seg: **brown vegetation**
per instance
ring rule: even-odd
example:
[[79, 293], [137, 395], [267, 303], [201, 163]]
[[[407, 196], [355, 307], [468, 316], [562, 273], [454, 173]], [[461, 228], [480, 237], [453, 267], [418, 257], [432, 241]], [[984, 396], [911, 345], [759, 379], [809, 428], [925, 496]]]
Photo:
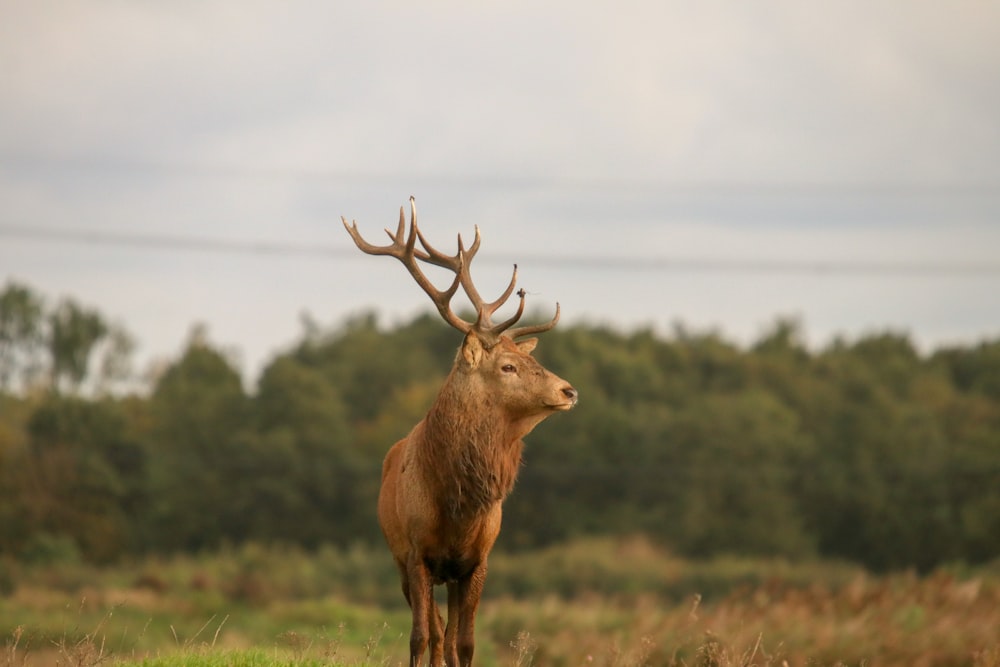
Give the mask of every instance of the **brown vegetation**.
[[[562, 546], [543, 553], [493, 556], [495, 574], [479, 615], [477, 661], [485, 665], [705, 666], [866, 665], [874, 667], [949, 666], [1000, 667], [1000, 570], [938, 570], [926, 577], [910, 573], [877, 577], [845, 564], [792, 564], [775, 561], [718, 560], [705, 562], [680, 560], [641, 542], [594, 541]], [[154, 559], [112, 569], [65, 565], [16, 571], [19, 585], [0, 605], [0, 667], [79, 664], [69, 657], [97, 647], [109, 665], [122, 660], [215, 647], [216, 651], [259, 649], [289, 658], [277, 664], [354, 664], [393, 666], [407, 663], [409, 614], [392, 604], [391, 563], [381, 552], [325, 552], [317, 554], [257, 547], [199, 558]], [[576, 589], [552, 593], [557, 579], [540, 577], [518, 581], [515, 577], [558, 562], [577, 570]], [[267, 573], [267, 584], [249, 599], [239, 587], [251, 573]], [[608, 577], [633, 592], [602, 592]], [[148, 586], [149, 571], [160, 576], [155, 589]], [[326, 659], [326, 652], [336, 645], [336, 659]], [[746, 581], [725, 593], [727, 582]], [[704, 597], [678, 591], [706, 591]]]

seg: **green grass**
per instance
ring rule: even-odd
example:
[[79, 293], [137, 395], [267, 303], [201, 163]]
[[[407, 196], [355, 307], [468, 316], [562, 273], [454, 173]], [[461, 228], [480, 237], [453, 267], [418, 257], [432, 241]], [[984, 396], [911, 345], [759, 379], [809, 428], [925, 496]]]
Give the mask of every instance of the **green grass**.
[[321, 657], [300, 656], [277, 650], [250, 649], [238, 651], [193, 651], [165, 656], [144, 659], [140, 661], [118, 663], [118, 664], [139, 667], [322, 667], [328, 667], [336, 663], [327, 658]]
[[409, 615], [406, 611], [347, 604], [337, 600], [273, 600], [262, 606], [220, 601], [217, 609], [207, 609], [204, 599], [186, 600], [179, 596], [124, 589], [90, 590], [91, 597], [78, 599], [72, 594], [24, 588], [11, 597], [0, 601], [0, 620], [18, 625], [7, 631], [7, 661], [0, 660], [0, 667], [24, 665], [55, 664], [89, 667], [110, 660], [137, 660], [151, 656], [165, 660], [222, 653], [260, 650], [301, 663], [305, 659], [323, 660], [327, 664], [363, 664], [384, 656], [386, 649], [397, 649], [404, 629], [408, 631]]
[[124, 663], [144, 667], [292, 667], [310, 667], [329, 666], [331, 663], [321, 658], [290, 657], [286, 655], [280, 655], [275, 651], [266, 651], [258, 649], [240, 651], [202, 651], [145, 659], [141, 661]]
[[[494, 557], [477, 626], [477, 664], [527, 667], [667, 665], [714, 666], [878, 665], [890, 667], [916, 664], [1000, 667], [1000, 568], [945, 568], [923, 578], [910, 573], [878, 577], [844, 564], [722, 559], [700, 562], [682, 560], [641, 541], [590, 540], [538, 552]], [[151, 558], [104, 569], [73, 561], [37, 566], [3, 562], [14, 586], [0, 596], [0, 667], [96, 667], [100, 665], [312, 665], [392, 667], [406, 663], [410, 619], [391, 562], [382, 550], [325, 550], [312, 554], [293, 549], [252, 546], [194, 557]]]

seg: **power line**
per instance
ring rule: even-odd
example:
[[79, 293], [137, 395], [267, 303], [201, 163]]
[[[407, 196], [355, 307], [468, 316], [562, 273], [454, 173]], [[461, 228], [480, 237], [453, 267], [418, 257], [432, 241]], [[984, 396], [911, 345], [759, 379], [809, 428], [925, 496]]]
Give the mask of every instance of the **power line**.
[[188, 251], [288, 256], [302, 256], [345, 257], [349, 255], [346, 248], [308, 244], [297, 244], [272, 241], [243, 241], [236, 239], [166, 234], [142, 234], [90, 229], [74, 229], [17, 225], [0, 225], [0, 235], [30, 241], [46, 241], [86, 245], [119, 246], [150, 250]]
[[[1000, 276], [1000, 262], [942, 261], [903, 260], [899, 261], [869, 260], [769, 259], [653, 257], [575, 256], [546, 253], [528, 253], [515, 258], [500, 256], [476, 257], [480, 264], [507, 265], [532, 262], [539, 265], [576, 269], [593, 269], [615, 271], [657, 271], [731, 273], [775, 273], [857, 275]], [[7, 224], [0, 224], [0, 236], [30, 242], [129, 247], [146, 251], [181, 251], [273, 256], [278, 258], [305, 257], [344, 259], [358, 259], [354, 247], [318, 244], [167, 234], [134, 233], [93, 229], [75, 229]]]
[[140, 174], [235, 180], [247, 179], [312, 183], [338, 183], [356, 185], [373, 185], [404, 181], [412, 187], [438, 187], [449, 186], [480, 189], [539, 190], [627, 193], [654, 192], [658, 195], [701, 195], [751, 197], [790, 196], [912, 197], [917, 196], [950, 196], [995, 198], [1000, 196], [1000, 182], [993, 180], [920, 180], [886, 179], [878, 181], [784, 180], [779, 181], [677, 177], [661, 178], [638, 175], [633, 176], [488, 173], [438, 171], [414, 173], [319, 166], [315, 167], [173, 160], [156, 157], [101, 155], [70, 155], [54, 156], [9, 153], [0, 155], [0, 167], [53, 174], [62, 173], [93, 175]]

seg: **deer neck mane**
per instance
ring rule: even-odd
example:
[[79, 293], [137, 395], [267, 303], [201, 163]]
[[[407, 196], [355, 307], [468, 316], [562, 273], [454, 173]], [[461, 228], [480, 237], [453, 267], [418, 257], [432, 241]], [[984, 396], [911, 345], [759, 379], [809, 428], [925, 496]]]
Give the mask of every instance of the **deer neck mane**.
[[513, 488], [521, 462], [523, 442], [517, 428], [499, 405], [480, 393], [473, 391], [453, 372], [446, 381], [425, 419], [418, 455], [425, 475], [443, 491], [444, 506], [440, 509], [453, 519], [471, 518], [488, 510], [503, 500]]

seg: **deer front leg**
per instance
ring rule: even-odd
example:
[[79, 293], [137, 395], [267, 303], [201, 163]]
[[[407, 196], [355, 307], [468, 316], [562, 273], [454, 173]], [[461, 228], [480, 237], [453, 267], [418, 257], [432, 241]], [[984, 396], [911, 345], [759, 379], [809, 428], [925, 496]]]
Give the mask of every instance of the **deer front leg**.
[[430, 667], [440, 667], [444, 664], [444, 634], [442, 618], [433, 594], [433, 587], [430, 602], [429, 618], [430, 634]]
[[445, 651], [445, 660], [447, 667], [457, 667], [459, 663], [457, 649], [457, 634], [459, 611], [459, 587], [458, 582], [451, 581], [447, 583], [448, 599], [448, 620], [445, 635], [444, 647]]
[[[419, 667], [426, 649], [434, 631], [440, 638], [440, 619], [434, 602], [432, 581], [426, 566], [418, 555], [412, 554], [407, 563], [406, 582], [408, 586], [407, 600], [410, 605], [412, 613], [412, 623], [410, 639], [410, 667]], [[440, 653], [441, 640], [437, 639], [434, 643], [438, 653]], [[433, 662], [434, 657], [432, 648], [432, 667], [436, 667]]]
[[448, 624], [445, 639], [445, 656], [448, 667], [471, 667], [475, 641], [474, 631], [476, 615], [486, 577], [487, 563], [483, 562], [475, 567], [469, 575], [459, 581], [448, 583]]

